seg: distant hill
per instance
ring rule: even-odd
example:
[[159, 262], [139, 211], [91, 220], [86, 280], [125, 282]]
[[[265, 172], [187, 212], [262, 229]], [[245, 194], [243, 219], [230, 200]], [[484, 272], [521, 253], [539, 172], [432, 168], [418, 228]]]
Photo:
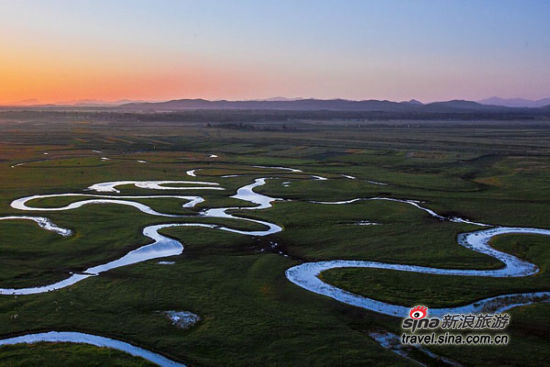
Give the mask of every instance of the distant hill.
[[81, 101], [77, 104], [67, 105], [1, 106], [0, 111], [47, 111], [101, 113], [106, 116], [121, 118], [125, 115], [138, 115], [145, 119], [149, 116], [162, 114], [164, 119], [179, 121], [183, 119], [198, 121], [221, 121], [230, 122], [247, 120], [302, 119], [318, 120], [329, 119], [371, 119], [386, 120], [390, 119], [403, 120], [433, 120], [437, 119], [450, 120], [454, 119], [459, 120], [550, 120], [550, 105], [535, 108], [502, 106], [493, 104], [486, 104], [465, 100], [455, 100], [427, 103], [422, 103], [416, 100], [397, 102], [385, 100], [364, 100], [358, 101], [342, 99], [298, 99], [277, 97], [269, 100], [249, 100], [241, 101], [194, 99], [181, 99], [162, 102], [147, 102], [135, 101], [118, 105], [102, 105], [94, 101]]
[[487, 105], [504, 106], [508, 107], [529, 108], [536, 108], [550, 105], [550, 98], [546, 98], [537, 100], [531, 100], [520, 98], [508, 98], [493, 97], [478, 101], [479, 103]]
[[426, 103], [413, 99], [406, 101], [398, 102], [386, 100], [362, 100], [330, 99], [298, 98], [275, 97], [266, 99], [234, 101], [227, 100], [181, 99], [159, 102], [135, 101], [124, 100], [116, 101], [86, 100], [69, 101], [55, 104], [46, 104], [32, 103], [17, 106], [0, 106], [0, 109], [12, 108], [23, 109], [64, 109], [99, 108], [115, 111], [138, 112], [176, 112], [198, 110], [246, 110], [305, 111], [367, 112], [392, 113], [509, 113], [534, 112], [542, 107], [550, 106], [550, 98], [533, 101], [519, 98], [509, 99], [494, 97], [477, 102], [465, 100], [455, 100]]
[[121, 105], [115, 108], [123, 111], [156, 112], [173, 112], [189, 110], [274, 110], [297, 111], [322, 111], [399, 112], [438, 113], [483, 112], [507, 112], [514, 110], [504, 106], [486, 105], [471, 101], [457, 100], [424, 104], [415, 100], [403, 102], [396, 102], [384, 100], [367, 100], [357, 101], [341, 99], [333, 99], [323, 100], [319, 99], [275, 100], [269, 100], [231, 101], [225, 100], [211, 101], [203, 99], [182, 99], [163, 102], [151, 103], [131, 103]]
[[219, 109], [228, 110], [235, 109], [258, 110], [284, 110], [295, 111], [299, 110], [306, 111], [316, 110], [339, 111], [405, 111], [415, 106], [407, 102], [396, 102], [373, 100], [355, 101], [340, 99], [323, 100], [317, 99], [285, 100], [247, 101], [230, 101], [224, 100], [214, 101], [210, 101], [202, 99], [183, 99], [157, 103], [134, 103], [121, 105], [120, 108], [124, 110], [159, 111], [173, 111], [197, 109]]
[[481, 104], [476, 102], [464, 100], [450, 100], [452, 101], [439, 102], [435, 102], [424, 105], [424, 112], [438, 112], [442, 113], [453, 112], [508, 112], [513, 109], [503, 106], [497, 106]]
[[401, 103], [397, 102], [373, 100], [355, 101], [340, 99], [323, 100], [317, 99], [284, 100], [254, 101], [230, 101], [224, 100], [214, 101], [210, 101], [202, 99], [183, 99], [157, 103], [134, 103], [121, 105], [120, 109], [126, 110], [153, 111], [170, 111], [193, 110], [201, 109], [226, 110], [238, 109], [239, 110], [277, 110], [300, 111], [324, 110], [331, 111], [403, 111], [408, 110], [413, 106], [407, 102]]

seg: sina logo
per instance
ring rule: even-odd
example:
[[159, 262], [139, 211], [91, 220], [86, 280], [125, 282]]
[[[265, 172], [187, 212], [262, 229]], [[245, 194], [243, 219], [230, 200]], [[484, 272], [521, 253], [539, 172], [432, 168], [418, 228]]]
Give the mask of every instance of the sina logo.
[[435, 329], [439, 327], [441, 320], [438, 318], [428, 318], [428, 308], [425, 306], [419, 306], [414, 307], [410, 309], [408, 317], [403, 320], [402, 325], [402, 329], [409, 329], [414, 332], [418, 329]]
[[414, 306], [409, 312], [409, 317], [413, 319], [418, 320], [422, 319], [427, 316], [428, 308], [424, 306]]

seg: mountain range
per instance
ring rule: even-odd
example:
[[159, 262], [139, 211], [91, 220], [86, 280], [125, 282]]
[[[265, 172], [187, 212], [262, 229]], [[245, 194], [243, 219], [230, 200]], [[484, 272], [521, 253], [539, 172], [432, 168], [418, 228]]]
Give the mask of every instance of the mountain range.
[[531, 100], [520, 98], [508, 98], [493, 97], [478, 101], [479, 103], [489, 105], [493, 105], [511, 107], [516, 107], [535, 108], [542, 107], [550, 105], [550, 98], [546, 98], [537, 100]]
[[287, 99], [277, 98], [268, 100], [255, 100], [237, 101], [219, 100], [213, 101], [202, 99], [181, 99], [162, 102], [143, 102], [123, 104], [113, 108], [121, 111], [144, 112], [173, 112], [189, 110], [275, 110], [298, 111], [330, 111], [371, 112], [454, 113], [483, 113], [518, 112], [541, 108], [550, 109], [550, 98], [547, 104], [541, 102], [535, 106], [509, 106], [501, 104], [489, 104], [463, 100], [455, 100], [440, 102], [436, 102], [424, 104], [416, 100], [397, 102], [385, 100], [363, 100], [359, 101], [340, 99]]
[[398, 102], [386, 100], [362, 100], [295, 98], [276, 97], [262, 100], [245, 100], [239, 101], [195, 99], [180, 99], [161, 102], [131, 101], [104, 102], [96, 100], [82, 100], [60, 104], [41, 105], [37, 104], [22, 106], [0, 106], [1, 110], [60, 110], [128, 112], [144, 113], [218, 110], [237, 111], [292, 111], [299, 112], [326, 111], [334, 113], [365, 113], [405, 115], [470, 114], [509, 114], [550, 115], [550, 98], [534, 101], [523, 99], [506, 99], [495, 97], [480, 101], [455, 100], [427, 103], [423, 103], [414, 99]]

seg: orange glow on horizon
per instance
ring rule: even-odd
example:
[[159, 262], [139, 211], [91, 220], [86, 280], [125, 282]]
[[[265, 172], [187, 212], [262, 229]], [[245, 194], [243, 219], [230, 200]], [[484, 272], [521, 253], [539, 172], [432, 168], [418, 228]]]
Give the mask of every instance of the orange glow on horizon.
[[[88, 50], [65, 48], [53, 49], [37, 46], [33, 48], [19, 48], [12, 42], [6, 42], [0, 36], [0, 54], [4, 55], [0, 59], [0, 105], [18, 105], [70, 103], [81, 100], [94, 100], [108, 102], [123, 100], [165, 100], [175, 98], [218, 98], [224, 95], [254, 94], [254, 88], [262, 85], [263, 76], [252, 70], [243, 71], [242, 68], [229, 65], [220, 66], [200, 60], [190, 58], [186, 59], [180, 55], [173, 57], [160, 56], [156, 57], [139, 55], [144, 50], [115, 50], [110, 54], [106, 54], [105, 49], [98, 53]], [[241, 77], [246, 74], [246, 79]]]
[[550, 2], [480, 2], [472, 12], [472, 6], [459, 1], [447, 2], [354, 1], [350, 2], [242, 1], [226, 2], [166, 0], [162, 1], [20, 1], [0, 0], [0, 105], [69, 103], [85, 100], [110, 102], [122, 100], [157, 101], [182, 98], [194, 98], [239, 100], [275, 97], [370, 99], [401, 101], [414, 98], [424, 102], [458, 99], [478, 100], [490, 97], [541, 99], [550, 96], [550, 51], [548, 40]]
[[208, 96], [221, 87], [233, 84], [236, 77], [198, 68], [188, 68], [184, 70], [156, 71], [142, 72], [138, 71], [79, 67], [75, 65], [71, 65], [57, 69], [53, 68], [41, 68], [31, 65], [23, 65], [13, 66], [0, 62], [0, 105], [21, 105], [58, 103], [85, 100], [115, 101], [124, 99], [151, 100], [178, 98], [194, 98], [198, 96]]

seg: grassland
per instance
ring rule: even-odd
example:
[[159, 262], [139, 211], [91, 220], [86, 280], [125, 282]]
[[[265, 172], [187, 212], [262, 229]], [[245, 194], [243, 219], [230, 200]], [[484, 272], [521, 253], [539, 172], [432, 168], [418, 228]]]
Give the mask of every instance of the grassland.
[[[121, 180], [200, 180], [220, 182], [226, 191], [172, 191], [152, 194], [200, 195], [207, 199], [194, 210], [181, 208], [183, 201], [168, 199], [138, 199], [158, 211], [190, 215], [184, 220], [216, 223], [242, 229], [258, 228], [251, 222], [194, 218], [200, 208], [244, 205], [231, 197], [235, 190], [259, 177], [275, 177], [256, 191], [293, 201], [277, 201], [273, 208], [257, 212], [235, 211], [239, 215], [270, 221], [283, 226], [285, 230], [267, 238], [254, 238], [202, 228], [170, 228], [162, 232], [181, 240], [186, 250], [169, 265], [161, 265], [155, 260], [111, 271], [62, 290], [33, 296], [0, 296], [0, 338], [47, 330], [81, 331], [123, 340], [193, 366], [299, 366], [406, 366], [414, 364], [378, 346], [367, 333], [379, 329], [399, 332], [400, 320], [347, 306], [296, 287], [285, 278], [284, 270], [303, 261], [330, 259], [359, 259], [440, 267], [467, 268], [496, 268], [502, 265], [487, 256], [464, 249], [455, 242], [457, 233], [476, 229], [470, 225], [440, 221], [407, 204], [378, 201], [362, 201], [347, 205], [320, 205], [309, 201], [334, 201], [362, 197], [387, 196], [424, 201], [424, 205], [444, 215], [456, 215], [491, 224], [550, 228], [550, 133], [547, 128], [525, 122], [505, 123], [381, 123], [330, 121], [319, 124], [301, 121], [256, 124], [256, 129], [228, 127], [223, 124], [140, 122], [71, 121], [70, 115], [59, 121], [36, 119], [25, 121], [7, 120], [0, 123], [0, 215], [22, 214], [8, 205], [14, 199], [27, 195], [78, 192], [97, 182]], [[31, 222], [0, 221], [0, 287], [23, 287], [44, 284], [64, 278], [67, 273], [115, 259], [149, 241], [140, 232], [145, 225], [179, 221], [154, 217], [128, 207], [112, 205], [91, 205], [70, 211], [37, 213], [76, 233], [67, 239], [43, 230]], [[537, 276], [514, 279], [461, 278], [363, 269], [336, 269], [323, 273], [324, 280], [359, 294], [398, 304], [457, 305], [498, 294], [525, 291], [549, 290], [550, 238], [512, 235], [494, 239], [495, 247], [531, 261], [542, 269]], [[550, 304], [537, 304], [512, 310], [511, 343], [508, 347], [467, 347], [433, 348], [440, 354], [472, 366], [541, 366], [550, 358]], [[45, 365], [59, 355], [58, 365], [140, 365], [146, 363], [119, 353], [82, 345], [44, 344], [33, 346], [0, 347], [0, 365]], [[203, 320], [190, 330], [176, 329], [158, 310], [188, 310], [200, 314]], [[33, 206], [58, 207], [82, 198], [33, 200]], [[255, 168], [251, 165], [284, 166], [301, 169], [303, 173]], [[122, 195], [149, 195], [152, 191], [123, 186]], [[289, 257], [270, 251], [267, 241], [276, 241]], [[359, 220], [378, 222], [379, 226], [356, 226]], [[196, 178], [185, 176], [188, 169], [200, 169]], [[328, 177], [327, 181], [311, 180], [310, 175]], [[240, 174], [230, 179], [219, 176]], [[379, 186], [368, 181], [385, 182]]]

